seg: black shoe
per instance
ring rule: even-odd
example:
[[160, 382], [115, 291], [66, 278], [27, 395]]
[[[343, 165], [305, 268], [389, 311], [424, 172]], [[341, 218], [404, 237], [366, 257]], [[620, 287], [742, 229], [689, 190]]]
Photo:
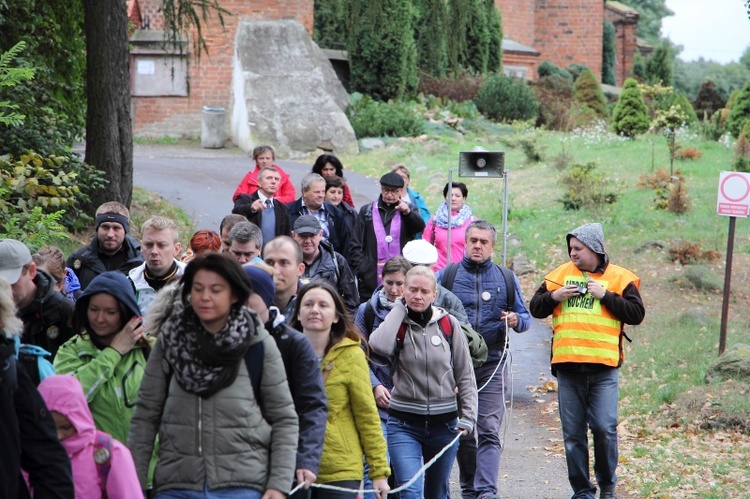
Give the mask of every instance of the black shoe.
[[600, 499], [617, 499], [617, 494], [615, 489], [610, 489], [608, 490], [602, 490], [600, 494]]

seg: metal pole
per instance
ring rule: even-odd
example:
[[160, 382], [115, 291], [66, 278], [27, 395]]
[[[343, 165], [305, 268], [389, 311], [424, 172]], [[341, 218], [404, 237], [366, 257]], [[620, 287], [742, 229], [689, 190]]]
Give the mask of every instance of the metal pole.
[[452, 207], [451, 209], [452, 192], [452, 188], [453, 184], [452, 179], [452, 168], [449, 168], [448, 188], [447, 193], [448, 216], [447, 239], [446, 262], [446, 266], [451, 263], [451, 231]]
[[506, 168], [503, 175], [504, 179], [504, 190], [503, 213], [502, 243], [502, 265], [506, 267], [507, 243], [507, 229], [508, 207], [508, 169]]
[[729, 217], [729, 229], [727, 247], [725, 269], [725, 274], [722, 309], [722, 314], [720, 330], [719, 355], [724, 353], [726, 345], [727, 327], [730, 293], [731, 275], [733, 255], [733, 247], [735, 232], [736, 217]]

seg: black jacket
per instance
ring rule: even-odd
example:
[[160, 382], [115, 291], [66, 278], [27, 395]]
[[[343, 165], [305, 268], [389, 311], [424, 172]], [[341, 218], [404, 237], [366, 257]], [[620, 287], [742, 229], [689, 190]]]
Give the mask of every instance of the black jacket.
[[93, 278], [100, 274], [109, 270], [116, 270], [127, 276], [128, 272], [144, 262], [140, 249], [140, 244], [137, 240], [130, 236], [126, 236], [123, 245], [123, 249], [126, 253], [125, 261], [119, 268], [113, 269], [107, 268], [101, 259], [98, 244], [98, 240], [95, 235], [89, 244], [75, 251], [68, 259], [66, 263], [66, 267], [73, 269], [79, 279], [81, 285], [81, 289], [85, 290]]
[[[331, 203], [325, 202], [324, 206], [328, 223], [329, 235], [328, 241], [332, 244], [334, 249], [348, 260], [350, 253], [350, 241], [351, 235], [348, 227], [345, 221], [343, 212], [337, 207]], [[302, 197], [287, 205], [289, 210], [291, 226], [293, 227], [295, 222], [303, 214]]]
[[3, 367], [0, 371], [0, 448], [3, 454], [0, 462], [0, 499], [13, 499], [29, 497], [28, 490], [21, 474], [21, 467], [27, 472], [36, 497], [53, 498], [74, 498], [74, 489], [70, 462], [66, 451], [58, 440], [56, 427], [44, 402], [24, 368], [16, 362], [14, 341], [0, 332], [0, 363]]
[[[369, 298], [377, 286], [377, 280], [378, 268], [377, 243], [372, 220], [372, 203], [368, 203], [360, 208], [356, 222], [352, 240], [351, 256], [348, 260], [359, 281], [359, 295], [365, 299]], [[425, 229], [425, 223], [420, 215], [419, 210], [415, 205], [409, 203], [410, 213], [406, 216], [402, 216], [401, 225], [400, 242], [401, 252], [403, 247]], [[386, 232], [389, 232], [391, 222], [396, 212], [395, 205], [387, 206], [379, 196], [378, 207]]]
[[[232, 213], [243, 215], [251, 222], [260, 227], [262, 223], [262, 215], [263, 211], [253, 212], [250, 208], [253, 203], [260, 198], [258, 192], [251, 194], [242, 194], [236, 198]], [[290, 236], [291, 232], [291, 222], [288, 207], [283, 203], [274, 198], [273, 204], [275, 215], [275, 236], [284, 235]]]
[[18, 312], [18, 316], [25, 323], [21, 338], [23, 343], [35, 345], [45, 349], [54, 356], [60, 346], [75, 334], [70, 324], [74, 308], [74, 302], [54, 289], [55, 281], [50, 275], [41, 269], [37, 269], [37, 273], [33, 283], [38, 287], [33, 302]]
[[299, 420], [299, 437], [296, 462], [296, 469], [307, 469], [317, 474], [323, 447], [328, 414], [326, 394], [320, 370], [318, 358], [306, 337], [283, 322], [274, 325], [279, 310], [271, 308], [269, 320], [265, 326], [275, 340], [283, 360], [291, 393]]
[[343, 299], [347, 309], [353, 318], [360, 304], [360, 300], [355, 277], [346, 260], [342, 255], [334, 251], [330, 243], [326, 241], [321, 241], [319, 248], [319, 254], [317, 259], [309, 267], [306, 263], [303, 278], [309, 280], [318, 279], [325, 280], [334, 285]]

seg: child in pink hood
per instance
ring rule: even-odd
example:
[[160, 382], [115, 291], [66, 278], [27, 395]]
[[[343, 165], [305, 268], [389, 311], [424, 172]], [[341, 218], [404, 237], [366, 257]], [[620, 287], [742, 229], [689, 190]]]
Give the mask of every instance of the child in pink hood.
[[134, 463], [130, 452], [124, 444], [97, 430], [80, 382], [73, 375], [54, 375], [43, 379], [38, 388], [48, 407], [57, 426], [58, 437], [68, 453], [72, 466], [76, 498], [96, 499], [104, 497], [111, 499], [143, 497]]

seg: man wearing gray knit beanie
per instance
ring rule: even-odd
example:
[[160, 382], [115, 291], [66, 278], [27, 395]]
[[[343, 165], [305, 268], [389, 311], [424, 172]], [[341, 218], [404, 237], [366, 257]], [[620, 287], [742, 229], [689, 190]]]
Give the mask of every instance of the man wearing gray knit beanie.
[[[598, 485], [601, 498], [616, 498], [616, 469], [618, 461], [617, 419], [619, 368], [623, 361], [624, 325], [639, 325], [645, 316], [645, 309], [639, 291], [640, 279], [627, 269], [611, 264], [605, 251], [602, 224], [589, 222], [568, 233], [566, 237], [570, 261], [549, 273], [531, 300], [529, 308], [532, 316], [539, 318], [553, 315], [552, 371], [558, 380], [558, 397], [569, 479], [575, 498], [595, 499]], [[593, 431], [596, 485], [590, 481], [589, 471], [588, 427]]]

